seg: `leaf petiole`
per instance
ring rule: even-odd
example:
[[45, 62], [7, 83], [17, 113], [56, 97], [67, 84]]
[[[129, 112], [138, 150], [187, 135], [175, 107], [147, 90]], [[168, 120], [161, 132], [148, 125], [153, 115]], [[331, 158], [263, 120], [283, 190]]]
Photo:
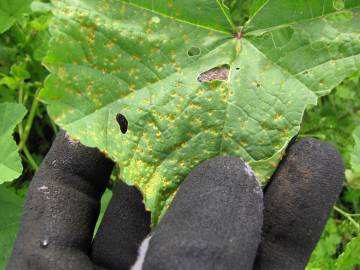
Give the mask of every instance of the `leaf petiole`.
[[37, 109], [39, 104], [38, 96], [40, 91], [40, 89], [37, 89], [33, 98], [31, 107], [25, 126], [21, 135], [21, 139], [19, 145], [19, 151], [23, 149], [25, 145], [31, 130], [34, 118], [36, 114]]

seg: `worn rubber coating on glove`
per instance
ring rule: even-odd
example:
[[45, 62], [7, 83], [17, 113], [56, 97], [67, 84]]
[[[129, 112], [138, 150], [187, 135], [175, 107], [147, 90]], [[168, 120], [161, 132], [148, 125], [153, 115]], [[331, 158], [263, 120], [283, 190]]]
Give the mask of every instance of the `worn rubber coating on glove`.
[[331, 145], [315, 139], [305, 139], [289, 147], [286, 156], [271, 180], [266, 190], [264, 200], [264, 221], [262, 242], [259, 249], [255, 266], [255, 270], [279, 270], [286, 269], [297, 270], [304, 269], [314, 248], [320, 237], [331, 210], [342, 188], [344, 177], [344, 167], [338, 151]]

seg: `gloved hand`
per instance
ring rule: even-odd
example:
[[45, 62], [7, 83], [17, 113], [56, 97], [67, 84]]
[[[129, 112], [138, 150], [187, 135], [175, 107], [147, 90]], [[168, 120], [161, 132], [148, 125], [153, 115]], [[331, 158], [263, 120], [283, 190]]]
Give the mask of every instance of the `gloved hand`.
[[344, 177], [344, 169], [338, 152], [328, 144], [312, 139], [305, 139], [290, 146], [285, 157], [273, 177], [264, 194], [250, 168], [240, 159], [233, 157], [219, 157], [205, 162], [191, 172], [178, 191], [173, 202], [158, 226], [150, 233], [150, 215], [144, 209], [140, 192], [134, 188], [121, 183], [115, 186], [112, 198], [96, 236], [92, 239], [94, 227], [99, 213], [100, 199], [107, 185], [114, 163], [107, 159], [97, 150], [73, 141], [62, 131], [58, 135], [30, 186], [19, 232], [7, 270], [105, 269], [186, 270], [238, 269], [295, 270], [304, 268], [319, 238], [332, 207], [341, 190]]

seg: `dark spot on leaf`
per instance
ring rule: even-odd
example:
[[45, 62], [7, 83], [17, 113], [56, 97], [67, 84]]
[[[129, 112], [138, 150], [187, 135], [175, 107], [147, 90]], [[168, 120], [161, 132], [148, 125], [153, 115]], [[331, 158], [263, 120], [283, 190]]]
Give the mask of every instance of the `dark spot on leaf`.
[[120, 127], [121, 132], [124, 134], [127, 132], [128, 126], [128, 122], [124, 115], [123, 115], [119, 113], [116, 116], [116, 120], [118, 123]]
[[201, 54], [201, 52], [200, 48], [196, 47], [191, 47], [188, 51], [188, 55], [191, 56], [197, 56]]
[[229, 65], [225, 64], [211, 69], [200, 74], [197, 79], [198, 79], [198, 81], [202, 83], [205, 82], [209, 82], [217, 80], [227, 80], [229, 75], [229, 69], [230, 69]]
[[240, 68], [238, 67], [236, 67], [236, 70], [240, 70]]
[[259, 82], [256, 82], [256, 86], [258, 89], [261, 85]]

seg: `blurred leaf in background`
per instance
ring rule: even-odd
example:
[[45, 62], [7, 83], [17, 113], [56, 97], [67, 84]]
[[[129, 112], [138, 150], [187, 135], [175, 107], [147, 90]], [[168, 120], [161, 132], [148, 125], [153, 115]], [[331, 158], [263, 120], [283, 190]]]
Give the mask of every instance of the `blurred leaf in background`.
[[351, 168], [346, 171], [346, 176], [348, 180], [348, 185], [351, 187], [355, 189], [360, 189], [360, 126], [359, 126], [354, 130], [353, 137], [354, 143], [355, 143], [352, 151], [350, 155], [350, 167]]
[[0, 228], [0, 269], [5, 269], [6, 263], [10, 256], [12, 248], [13, 243], [16, 237], [17, 232], [19, 228], [21, 214], [22, 212], [23, 200], [23, 196], [17, 194], [17, 192], [12, 188], [5, 185], [0, 185], [0, 221], [1, 219]]
[[310, 263], [308, 264], [307, 269], [325, 269], [330, 270], [335, 269], [336, 258], [337, 248], [340, 243], [341, 243], [342, 239], [341, 235], [335, 223], [335, 219], [330, 219], [327, 224], [323, 233], [321, 241], [318, 244], [315, 251], [312, 256]]
[[41, 62], [47, 51], [48, 42], [50, 37], [48, 28], [52, 16], [51, 11], [51, 4], [46, 2], [30, 1], [26, 2], [26, 10], [24, 0], [11, 0], [11, 6], [10, 1], [0, 2], [3, 7], [21, 6], [23, 11], [17, 15], [16, 19], [12, 24], [4, 33], [0, 35], [0, 104], [5, 102], [18, 103], [25, 107], [29, 112], [24, 119], [17, 126], [15, 137], [18, 144], [18, 149], [22, 157], [25, 171], [19, 180], [14, 184], [18, 185], [22, 182], [30, 179], [49, 147], [54, 134], [57, 129], [47, 115], [45, 106], [40, 103], [38, 98], [38, 94], [48, 73], [48, 72]]
[[15, 103], [0, 103], [0, 184], [6, 181], [10, 181], [17, 178], [21, 175], [23, 170], [20, 157], [17, 151], [17, 146], [15, 142], [12, 137], [13, 131], [17, 124], [21, 121], [25, 114], [26, 110], [23, 105]]
[[360, 235], [358, 235], [358, 236], [354, 238], [349, 242], [345, 248], [345, 250], [339, 257], [336, 263], [336, 269], [339, 270], [345, 270], [349, 269], [349, 270], [353, 269], [354, 266], [360, 266]]
[[345, 80], [329, 95], [320, 99], [318, 106], [308, 109], [305, 114], [301, 131], [299, 137], [312, 137], [327, 141], [333, 144], [340, 152], [346, 168], [346, 180], [344, 189], [338, 201], [333, 214], [326, 227], [321, 239], [312, 255], [310, 262], [307, 268], [308, 270], [323, 269], [353, 269], [351, 268], [346, 268], [342, 262], [337, 263], [337, 260], [344, 260], [350, 255], [339, 255], [344, 252], [350, 254], [356, 245], [348, 243], [355, 237], [359, 237], [360, 229], [359, 221], [360, 215], [360, 128], [360, 72], [357, 72]]
[[11, 252], [13, 243], [18, 229], [22, 209], [23, 199], [27, 191], [29, 182], [42, 159], [49, 148], [57, 128], [51, 121], [47, 115], [45, 106], [40, 103], [37, 97], [44, 80], [48, 73], [41, 63], [43, 57], [46, 53], [49, 36], [48, 26], [52, 16], [50, 9], [51, 5], [47, 1], [41, 2], [36, 2], [20, 0], [0, 0], [0, 182], [16, 180], [0, 185], [0, 269], [5, 269], [6, 262]]
[[30, 5], [32, 1], [33, 0], [1, 0], [0, 3], [0, 34], [4, 32], [10, 28], [16, 21], [22, 19], [24, 13], [29, 12], [30, 10]]

